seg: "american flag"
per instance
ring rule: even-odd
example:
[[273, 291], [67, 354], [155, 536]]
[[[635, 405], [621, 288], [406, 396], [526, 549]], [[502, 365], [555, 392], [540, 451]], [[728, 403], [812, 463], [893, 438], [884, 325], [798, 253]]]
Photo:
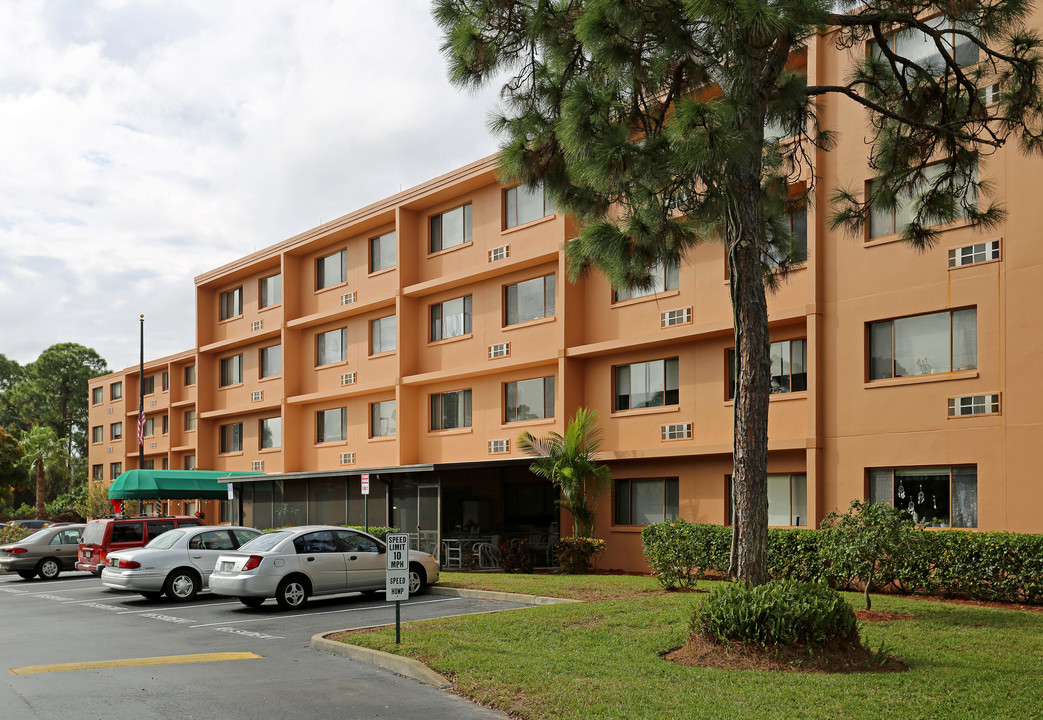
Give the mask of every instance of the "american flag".
[[144, 432], [146, 420], [142, 401], [139, 405], [139, 415], [137, 427], [137, 438], [139, 447], [144, 445]]

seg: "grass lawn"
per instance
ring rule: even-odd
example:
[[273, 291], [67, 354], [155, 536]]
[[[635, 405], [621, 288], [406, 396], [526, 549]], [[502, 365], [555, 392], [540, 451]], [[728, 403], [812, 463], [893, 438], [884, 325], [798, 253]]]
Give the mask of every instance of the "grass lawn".
[[[589, 601], [403, 624], [402, 645], [395, 646], [393, 627], [347, 637], [350, 643], [418, 658], [453, 681], [456, 692], [518, 718], [548, 719], [585, 718], [665, 719], [678, 718], [888, 718], [964, 720], [971, 718], [1043, 718], [1043, 613], [967, 606], [920, 599], [874, 596], [873, 609], [912, 615], [913, 619], [862, 624], [862, 638], [873, 650], [881, 647], [911, 666], [909, 672], [836, 674], [712, 670], [680, 666], [662, 659], [659, 654], [685, 644], [694, 608], [706, 598], [704, 593], [663, 592], [653, 578], [630, 576], [576, 576], [443, 573], [440, 585], [576, 598]], [[862, 608], [860, 594], [846, 595], [853, 608]], [[700, 582], [699, 590], [709, 589], [714, 583]]]

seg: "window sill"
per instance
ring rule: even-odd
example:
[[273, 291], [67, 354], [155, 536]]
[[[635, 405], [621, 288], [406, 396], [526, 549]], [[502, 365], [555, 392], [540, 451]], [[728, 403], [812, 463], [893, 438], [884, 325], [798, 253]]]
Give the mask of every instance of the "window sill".
[[259, 383], [263, 383], [275, 381], [282, 379], [282, 374], [268, 376], [260, 377], [258, 380]]
[[961, 371], [885, 379], [875, 380], [864, 383], [863, 387], [867, 389], [908, 385], [926, 383], [979, 378], [978, 370]]
[[391, 265], [393, 266], [372, 271], [368, 273], [367, 277], [370, 278], [376, 277], [394, 272], [397, 268], [397, 265]]
[[[895, 243], [901, 241], [901, 233], [895, 233], [874, 238], [867, 238], [864, 242], [863, 247], [873, 247]], [[971, 220], [963, 219], [947, 223], [933, 226], [929, 226], [940, 232], [945, 232], [951, 230], [972, 226]]]
[[372, 437], [368, 438], [368, 442], [372, 443], [376, 443], [393, 442], [397, 440], [397, 435], [392, 435], [388, 436], [384, 436]]
[[334, 284], [325, 286], [322, 288], [317, 288], [314, 290], [314, 294], [317, 295], [341, 289], [348, 286], [349, 282], [347, 280]]
[[238, 450], [240, 451], [219, 452], [219, 457], [235, 457], [244, 455], [244, 451]]
[[347, 360], [341, 360], [314, 366], [316, 370], [338, 367], [343, 367], [349, 364]]
[[318, 441], [315, 443], [316, 447], [324, 448], [329, 447], [345, 446], [348, 444], [347, 440], [338, 440], [336, 441]]
[[466, 333], [462, 335], [445, 338], [438, 340], [433, 340], [428, 342], [429, 347], [437, 346], [460, 341], [472, 339], [473, 337], [473, 332], [471, 333]]
[[676, 413], [680, 411], [680, 405], [672, 405], [668, 406], [661, 406], [622, 410], [610, 413], [610, 418], [619, 418], [669, 413]]
[[502, 229], [501, 234], [505, 235], [524, 230], [543, 223], [549, 222], [557, 218], [556, 212], [551, 214], [508, 228]]
[[625, 300], [611, 303], [610, 308], [615, 309], [648, 302], [653, 302], [672, 297], [676, 297], [680, 295], [680, 289], [673, 289]]
[[218, 324], [219, 325], [230, 323], [235, 321], [240, 320], [244, 317], [241, 312], [239, 315], [233, 316], [227, 318], [219, 319]]
[[[803, 391], [796, 391], [785, 393], [776, 393], [769, 395], [769, 402], [781, 402], [807, 399], [807, 390]], [[725, 406], [734, 406], [734, 398], [728, 398], [725, 402]]]
[[368, 359], [375, 359], [393, 356], [397, 353], [397, 349], [391, 349], [393, 350], [384, 351], [367, 355]]
[[609, 532], [639, 534], [643, 532], [645, 525], [612, 525]]
[[556, 315], [554, 315], [504, 326], [502, 330], [506, 332], [543, 324], [552, 323], [556, 321]]
[[473, 434], [473, 427], [464, 427], [462, 428], [451, 428], [436, 430], [429, 430], [427, 433], [428, 436], [439, 436], [458, 435]]
[[240, 388], [244, 386], [243, 382], [236, 383], [227, 385], [219, 386], [219, 391], [223, 391], [233, 389]]
[[455, 251], [465, 248], [472, 247], [474, 243], [473, 240], [436, 251], [430, 252], [427, 256], [428, 259], [436, 258]]
[[500, 427], [504, 429], [511, 429], [528, 425], [536, 426], [543, 425], [553, 425], [557, 419], [553, 418], [547, 418], [531, 420], [521, 420], [501, 423]]
[[276, 447], [266, 448], [260, 448], [258, 451], [259, 454], [270, 454], [277, 453], [281, 452], [282, 448], [280, 445]]
[[263, 313], [282, 308], [282, 303], [280, 302], [276, 303], [270, 305], [258, 308], [258, 313]]

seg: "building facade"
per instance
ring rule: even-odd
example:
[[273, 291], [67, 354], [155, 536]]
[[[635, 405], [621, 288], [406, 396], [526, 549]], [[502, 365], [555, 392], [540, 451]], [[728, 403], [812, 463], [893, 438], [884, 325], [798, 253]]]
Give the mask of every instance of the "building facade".
[[[420, 548], [438, 552], [443, 538], [478, 532], [497, 540], [522, 535], [541, 548], [553, 543], [561, 522], [551, 486], [531, 475], [516, 438], [562, 431], [579, 406], [598, 410], [614, 484], [598, 505], [598, 535], [608, 541], [601, 567], [642, 571], [640, 531], [649, 522], [679, 517], [695, 522], [728, 523], [732, 438], [732, 318], [724, 248], [711, 242], [694, 248], [680, 266], [657, 268], [656, 287], [647, 293], [617, 292], [597, 273], [568, 283], [563, 247], [577, 229], [539, 193], [501, 185], [493, 158], [487, 158], [195, 278], [197, 348], [146, 364], [146, 466], [265, 472], [265, 479], [238, 482], [244, 522], [262, 528], [301, 522], [393, 524], [414, 535]], [[937, 248], [918, 254], [896, 240], [901, 218], [876, 218], [861, 238], [829, 230], [828, 190], [838, 186], [864, 188], [872, 179], [865, 156], [865, 115], [850, 102], [827, 98], [820, 107], [820, 123], [841, 135], [836, 150], [812, 153], [801, 181], [817, 188], [812, 203], [791, 218], [805, 257], [769, 298], [773, 386], [769, 415], [769, 523], [774, 526], [816, 526], [825, 514], [863, 498], [894, 502], [930, 526], [1027, 532], [1042, 531], [1043, 484], [1035, 476], [1032, 450], [1043, 438], [1043, 392], [1034, 377], [1043, 327], [1034, 310], [1043, 286], [1043, 245], [1033, 237], [1043, 212], [1027, 181], [1043, 164], [1006, 147], [985, 160], [981, 169], [1009, 211], [1003, 226], [987, 232], [964, 222], [944, 227]], [[91, 381], [92, 474], [104, 482], [137, 465], [137, 367]], [[819, 35], [801, 59], [813, 84], [843, 84], [849, 56]], [[363, 472], [370, 477], [370, 495], [360, 492]], [[214, 505], [207, 517], [225, 517], [228, 511]]]

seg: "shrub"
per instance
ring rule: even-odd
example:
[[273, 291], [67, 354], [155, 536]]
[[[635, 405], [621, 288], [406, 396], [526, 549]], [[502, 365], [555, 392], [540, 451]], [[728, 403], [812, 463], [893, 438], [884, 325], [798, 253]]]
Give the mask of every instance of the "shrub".
[[506, 541], [500, 548], [500, 567], [506, 573], [531, 573], [534, 568], [533, 555], [528, 541], [523, 539]]
[[795, 580], [801, 582], [814, 582], [826, 576], [826, 568], [819, 550], [821, 532], [813, 529], [773, 529], [768, 532], [769, 546], [768, 559], [770, 575], [774, 578]]
[[0, 526], [0, 544], [15, 543], [37, 531], [18, 527]]
[[694, 630], [720, 642], [737, 641], [765, 646], [781, 644], [813, 643], [849, 639], [857, 629], [857, 622], [852, 608], [836, 591], [824, 583], [806, 583], [784, 580], [774, 580], [755, 588], [743, 583], [731, 583], [713, 590], [708, 601], [697, 611], [693, 622]]
[[566, 537], [558, 540], [555, 545], [555, 550], [558, 560], [561, 573], [570, 574], [584, 574], [590, 572], [592, 559], [605, 551], [605, 541], [601, 539], [596, 539], [584, 537]]
[[664, 588], [692, 588], [709, 569], [719, 570], [722, 540], [724, 544], [724, 566], [726, 571], [728, 548], [730, 544], [730, 534], [727, 529], [719, 526], [693, 524], [681, 519], [646, 526], [642, 532], [642, 539], [645, 559], [652, 567], [654, 575]]
[[369, 526], [368, 532], [364, 526], [354, 525], [356, 526], [346, 525], [345, 528], [367, 532], [376, 537], [383, 542], [386, 542], [386, 535], [399, 532], [397, 528], [385, 526]]

